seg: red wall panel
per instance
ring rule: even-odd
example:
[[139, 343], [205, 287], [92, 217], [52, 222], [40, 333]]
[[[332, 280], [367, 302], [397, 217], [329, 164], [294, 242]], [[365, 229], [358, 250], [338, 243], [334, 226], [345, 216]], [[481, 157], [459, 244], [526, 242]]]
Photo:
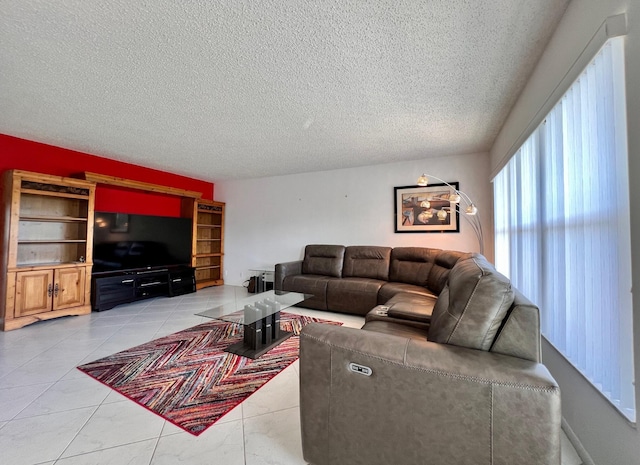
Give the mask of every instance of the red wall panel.
[[[0, 171], [19, 169], [62, 176], [71, 176], [86, 171], [188, 190], [202, 192], [202, 199], [213, 199], [214, 185], [208, 182], [140, 166], [108, 159], [85, 153], [0, 134]], [[105, 211], [166, 216], [180, 216], [181, 199], [178, 197], [116, 187], [99, 185], [96, 191], [96, 211]]]

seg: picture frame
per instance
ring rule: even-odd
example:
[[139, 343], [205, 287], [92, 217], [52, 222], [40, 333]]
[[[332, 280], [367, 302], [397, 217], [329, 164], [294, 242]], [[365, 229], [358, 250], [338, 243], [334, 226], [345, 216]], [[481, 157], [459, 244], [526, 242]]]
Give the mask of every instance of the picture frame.
[[[433, 184], [423, 187], [417, 185], [394, 187], [394, 217], [396, 233], [460, 233], [460, 222], [459, 211], [455, 203], [449, 202], [449, 197], [453, 192], [452, 188], [459, 191], [459, 182], [450, 182], [450, 187], [445, 184]], [[439, 219], [438, 213], [441, 209], [447, 212], [446, 219]], [[425, 206], [424, 202], [429, 202], [429, 208]]]

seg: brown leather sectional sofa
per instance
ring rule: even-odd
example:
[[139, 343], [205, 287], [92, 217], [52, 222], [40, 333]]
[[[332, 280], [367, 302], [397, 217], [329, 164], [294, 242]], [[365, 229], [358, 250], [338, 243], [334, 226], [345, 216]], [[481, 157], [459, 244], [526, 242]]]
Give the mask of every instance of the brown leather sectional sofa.
[[357, 329], [321, 324], [308, 324], [301, 333], [300, 354], [300, 408], [304, 459], [313, 464], [491, 464], [560, 464], [560, 394], [558, 385], [541, 362], [539, 309], [514, 288], [482, 255], [425, 248], [398, 248], [355, 246], [308, 245], [303, 260], [276, 265], [275, 289], [315, 294], [304, 305], [312, 308], [366, 315], [364, 327]]
[[450, 270], [461, 257], [470, 255], [460, 252], [426, 248], [406, 247], [397, 248], [372, 246], [307, 245], [303, 260], [275, 265], [275, 289], [305, 293], [315, 296], [301, 305], [310, 308], [355, 314], [365, 315], [378, 304], [389, 305], [391, 314], [406, 301], [411, 308], [417, 304], [429, 309], [433, 307], [438, 296], [444, 287]]

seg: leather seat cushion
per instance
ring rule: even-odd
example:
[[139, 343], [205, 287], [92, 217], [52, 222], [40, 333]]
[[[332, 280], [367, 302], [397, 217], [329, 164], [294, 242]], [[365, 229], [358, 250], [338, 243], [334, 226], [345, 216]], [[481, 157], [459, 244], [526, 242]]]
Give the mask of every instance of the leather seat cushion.
[[377, 305], [377, 293], [384, 283], [384, 281], [366, 278], [358, 278], [352, 277], [333, 280], [329, 281], [327, 285], [327, 304], [330, 309], [336, 311], [362, 315], [366, 315], [371, 309]]
[[324, 310], [328, 309], [326, 300], [327, 292], [327, 285], [329, 281], [336, 280], [340, 280], [340, 278], [334, 278], [326, 276], [312, 275], [292, 275], [284, 278], [283, 283], [283, 290], [307, 294], [314, 296], [304, 301], [300, 306], [310, 308]]
[[378, 304], [386, 304], [389, 300], [393, 298], [398, 294], [402, 293], [437, 297], [434, 293], [422, 286], [411, 284], [396, 282], [388, 282], [383, 285], [378, 294]]
[[372, 321], [392, 322], [404, 325], [408, 325], [423, 330], [426, 334], [430, 326], [429, 321], [409, 319], [399, 318], [393, 317], [388, 314], [388, 307], [381, 305], [379, 305], [366, 314], [365, 319], [365, 323]]
[[437, 301], [437, 297], [430, 295], [422, 295], [407, 293], [401, 293], [396, 295], [385, 304], [388, 306], [388, 314], [390, 317], [421, 322], [426, 323], [430, 323], [433, 309]]

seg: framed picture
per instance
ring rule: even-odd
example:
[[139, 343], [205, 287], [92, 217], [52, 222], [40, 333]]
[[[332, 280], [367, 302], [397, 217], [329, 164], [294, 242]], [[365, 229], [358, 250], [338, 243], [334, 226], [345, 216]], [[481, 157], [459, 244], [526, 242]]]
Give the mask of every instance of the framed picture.
[[[411, 186], [394, 187], [395, 223], [395, 233], [402, 233], [450, 233], [459, 233], [459, 212], [455, 204], [449, 201], [449, 196], [454, 192], [445, 184], [430, 184], [429, 186], [423, 187], [415, 185]], [[450, 184], [455, 190], [459, 190], [459, 182], [451, 182]]]

